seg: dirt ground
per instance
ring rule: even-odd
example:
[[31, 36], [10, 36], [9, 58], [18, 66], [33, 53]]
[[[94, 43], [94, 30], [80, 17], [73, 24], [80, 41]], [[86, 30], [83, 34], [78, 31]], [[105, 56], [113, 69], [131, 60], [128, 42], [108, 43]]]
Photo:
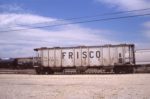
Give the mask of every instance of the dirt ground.
[[0, 74], [0, 99], [150, 99], [150, 74], [125, 74], [117, 75], [113, 74], [109, 75], [61, 75], [31, 75], [11, 74]]

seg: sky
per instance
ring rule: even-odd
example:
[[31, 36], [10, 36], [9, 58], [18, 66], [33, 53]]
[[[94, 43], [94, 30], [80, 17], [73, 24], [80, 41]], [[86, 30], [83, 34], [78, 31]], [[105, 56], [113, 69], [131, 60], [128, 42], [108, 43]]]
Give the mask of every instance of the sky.
[[[142, 11], [118, 14], [111, 14], [109, 13], [124, 11], [130, 11], [140, 9], [150, 8], [150, 0], [0, 0], [0, 57], [26, 57], [36, 55], [32, 49], [42, 47], [58, 47], [87, 45], [88, 46], [97, 45], [130, 43], [135, 44], [136, 49], [145, 49], [150, 48], [150, 16], [146, 16], [131, 18], [103, 21], [98, 21], [85, 23], [75, 24], [67, 24], [70, 23], [99, 19], [116, 17], [125, 16], [130, 16], [140, 14], [150, 14], [150, 9]], [[53, 26], [58, 24], [60, 26]], [[75, 17], [77, 19], [71, 19]], [[41, 27], [43, 28], [36, 28]]]

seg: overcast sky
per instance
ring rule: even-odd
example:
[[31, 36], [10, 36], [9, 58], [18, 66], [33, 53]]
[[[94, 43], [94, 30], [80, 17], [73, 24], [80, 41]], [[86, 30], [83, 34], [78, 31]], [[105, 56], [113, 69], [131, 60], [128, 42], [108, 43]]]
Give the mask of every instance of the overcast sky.
[[[41, 27], [49, 25], [49, 26], [59, 24], [63, 24], [81, 21], [89, 20], [106, 18], [122, 16], [128, 16], [137, 14], [141, 14], [150, 13], [150, 10], [138, 12], [134, 12], [125, 14], [121, 14], [109, 15], [105, 16], [99, 14], [125, 11], [127, 11], [139, 9], [150, 8], [150, 0], [0, 0], [0, 57], [23, 57], [35, 55], [34, 54], [33, 48], [44, 47], [69, 46], [88, 45], [118, 44], [123, 43], [134, 43], [137, 49], [144, 48], [150, 48], [150, 16], [139, 17], [135, 18], [119, 19], [120, 20], [101, 21], [79, 24], [74, 24], [64, 25], [52, 27], [38, 28], [33, 27]], [[65, 20], [69, 18], [88, 16], [94, 16], [96, 15], [100, 15], [96, 17], [85, 18], [73, 20]], [[11, 31], [13, 30], [19, 30], [17, 31]]]

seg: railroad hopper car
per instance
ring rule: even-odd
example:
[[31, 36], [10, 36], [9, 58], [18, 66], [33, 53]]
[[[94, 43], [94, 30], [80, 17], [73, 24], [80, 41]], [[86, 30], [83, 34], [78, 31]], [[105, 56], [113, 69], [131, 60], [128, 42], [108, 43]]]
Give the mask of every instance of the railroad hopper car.
[[134, 45], [135, 44], [121, 44], [117, 45], [113, 45], [93, 46], [88, 46], [68, 47], [59, 47], [47, 48], [45, 47], [33, 49], [36, 51], [37, 57], [34, 63], [34, 67], [38, 75], [39, 74], [46, 74], [44, 73], [52, 74], [55, 72], [64, 72], [73, 70], [77, 72], [75, 73], [84, 73], [88, 70], [93, 69], [101, 70], [103, 72], [125, 73], [132, 73], [134, 69], [135, 64]]
[[[32, 69], [33, 67], [33, 57], [19, 57], [21, 58], [16, 58], [17, 62], [17, 69]], [[35, 60], [35, 57], [34, 58]]]
[[17, 67], [17, 60], [12, 58], [7, 58], [9, 59], [0, 59], [0, 70], [1, 68], [6, 69], [16, 69]]

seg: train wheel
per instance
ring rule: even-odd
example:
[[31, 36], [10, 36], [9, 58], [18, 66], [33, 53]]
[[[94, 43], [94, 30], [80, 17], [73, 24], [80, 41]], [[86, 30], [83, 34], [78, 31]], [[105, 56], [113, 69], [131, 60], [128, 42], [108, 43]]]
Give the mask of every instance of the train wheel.
[[128, 73], [134, 73], [134, 69], [133, 66], [129, 66], [131, 67], [128, 67]]
[[35, 68], [36, 74], [41, 74], [41, 70], [40, 67], [37, 67]]
[[133, 73], [133, 71], [134, 71], [132, 66], [115, 66], [117, 67], [113, 67], [115, 68], [113, 69], [115, 74], [120, 74], [121, 73], [122, 74]]
[[51, 74], [55, 73], [54, 72], [51, 68], [47, 67], [43, 67], [42, 69], [41, 67], [41, 74], [47, 74], [45, 75]]
[[52, 69], [48, 69], [48, 74], [54, 74], [54, 71]]
[[113, 70], [115, 74], [119, 74], [120, 73], [118, 69], [117, 69], [115, 66]]
[[87, 67], [84, 67], [80, 66], [82, 67], [78, 67], [77, 66], [76, 71], [77, 74], [81, 74], [85, 73], [85, 72], [87, 69]]

